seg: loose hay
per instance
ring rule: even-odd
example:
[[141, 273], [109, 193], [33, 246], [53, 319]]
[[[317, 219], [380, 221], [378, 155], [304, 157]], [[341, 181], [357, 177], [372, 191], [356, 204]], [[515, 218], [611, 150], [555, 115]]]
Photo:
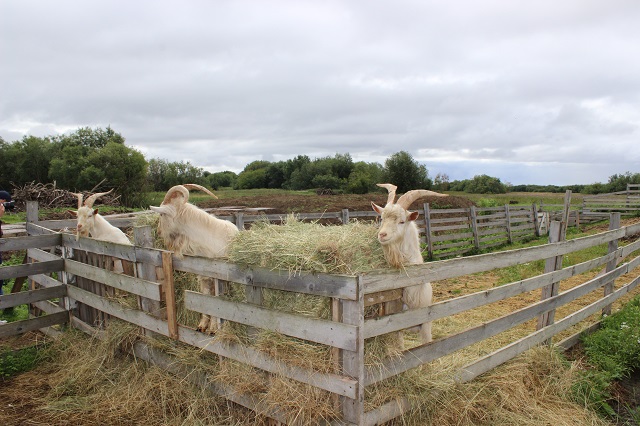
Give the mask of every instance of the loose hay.
[[324, 226], [317, 223], [306, 223], [298, 220], [290, 214], [283, 225], [275, 225], [264, 222], [256, 222], [250, 230], [239, 233], [230, 246], [229, 258], [230, 262], [270, 268], [287, 270], [292, 274], [304, 271], [354, 275], [374, 269], [387, 267], [381, 247], [376, 238], [377, 228], [370, 224], [355, 222], [340, 226]]
[[[587, 411], [561, 397], [569, 392], [563, 387], [570, 379], [567, 367], [559, 368], [557, 359], [536, 350], [507, 364], [518, 367], [503, 367], [471, 383], [462, 385], [455, 383], [455, 373], [471, 359], [462, 351], [366, 387], [365, 410], [372, 410], [398, 398], [408, 398], [418, 408], [394, 422], [402, 424], [472, 425], [481, 424], [601, 424]], [[240, 232], [230, 245], [229, 260], [234, 263], [284, 270], [294, 275], [304, 271], [355, 275], [387, 266], [381, 247], [376, 238], [377, 229], [374, 225], [355, 222], [341, 226], [324, 226], [317, 223], [303, 223], [289, 215], [283, 225], [275, 225], [264, 222], [255, 223], [251, 230]], [[232, 387], [236, 392], [252, 394], [267, 406], [282, 411], [289, 420], [299, 420], [306, 424], [338, 418], [335, 395], [275, 374], [270, 374], [230, 360], [210, 365], [212, 377]], [[339, 367], [330, 347], [262, 330], [255, 334], [250, 327], [226, 321], [214, 339], [249, 345], [286, 363], [324, 373], [339, 373]], [[262, 305], [266, 307], [324, 319], [331, 319], [330, 298], [264, 289]], [[365, 341], [365, 364], [367, 368], [381, 368], [388, 357], [400, 356], [397, 332]], [[231, 283], [224, 297], [236, 301], [246, 301], [244, 285]], [[552, 365], [544, 368], [554, 374], [535, 382], [533, 368], [544, 363], [531, 357], [541, 356]], [[180, 288], [197, 289], [194, 274], [185, 274], [184, 284], [175, 284]], [[406, 346], [417, 346], [417, 342], [412, 334], [404, 333]], [[197, 317], [183, 320], [190, 324], [197, 323]], [[568, 421], [563, 410], [571, 413], [572, 418]], [[497, 407], [495, 402], [496, 394], [500, 397]], [[198, 364], [197, 355], [193, 360], [194, 365]], [[531, 387], [543, 387], [542, 392]], [[161, 242], [156, 241], [157, 247], [162, 248]]]

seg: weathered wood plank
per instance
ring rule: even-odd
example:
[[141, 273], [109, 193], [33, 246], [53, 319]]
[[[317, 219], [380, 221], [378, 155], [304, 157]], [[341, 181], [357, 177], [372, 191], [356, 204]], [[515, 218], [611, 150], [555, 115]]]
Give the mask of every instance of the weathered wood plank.
[[365, 297], [364, 302], [364, 306], [366, 307], [381, 303], [387, 302], [392, 300], [396, 300], [402, 298], [403, 294], [403, 289], [396, 289], [394, 290], [390, 290], [378, 293], [370, 294]]
[[162, 335], [168, 337], [168, 330], [166, 322], [156, 318], [136, 309], [129, 309], [124, 307], [118, 303], [110, 301], [85, 290], [72, 286], [68, 286], [68, 296], [84, 304], [100, 310], [108, 314], [134, 324]]
[[29, 278], [41, 286], [46, 288], [60, 286], [64, 285], [64, 283], [51, 277], [47, 275], [42, 274], [39, 274], [35, 275], [29, 276]]
[[51, 314], [55, 313], [64, 312], [68, 315], [68, 311], [67, 311], [53, 302], [48, 300], [43, 300], [45, 301], [41, 301], [33, 302], [33, 305], [39, 309], [47, 314]]
[[400, 397], [364, 414], [364, 418], [362, 424], [364, 426], [375, 426], [383, 424], [396, 418], [411, 410], [412, 405], [408, 398]]
[[118, 289], [157, 301], [161, 300], [161, 286], [157, 283], [121, 274], [114, 273], [98, 267], [93, 266], [72, 260], [66, 258], [65, 263], [65, 268], [66, 272], [85, 278], [89, 280], [99, 282]]
[[25, 276], [55, 272], [62, 271], [64, 268], [64, 264], [62, 259], [59, 260], [42, 262], [30, 263], [20, 265], [6, 266], [0, 267], [0, 279], [7, 279]]
[[25, 320], [8, 323], [0, 326], [0, 338], [2, 338], [17, 335], [47, 327], [68, 322], [70, 318], [67, 311], [46, 315]]
[[179, 330], [180, 341], [207, 351], [272, 373], [279, 374], [297, 381], [309, 384], [336, 394], [353, 398], [356, 392], [356, 382], [351, 378], [334, 374], [318, 372], [288, 364], [270, 356], [249, 346], [230, 342], [222, 342], [213, 337], [180, 325]]
[[[432, 232], [435, 233], [446, 232], [460, 230], [464, 230], [469, 231], [471, 228], [469, 224], [461, 224], [457, 225], [441, 226], [436, 226], [432, 227]], [[472, 235], [471, 231], [469, 234]]]
[[51, 253], [47, 251], [36, 248], [28, 248], [27, 251], [27, 256], [33, 260], [40, 262], [50, 261], [54, 261], [62, 259], [61, 257]]
[[174, 269], [248, 285], [266, 288], [330, 297], [352, 300], [355, 298], [356, 276], [339, 275], [305, 272], [291, 272], [283, 270], [272, 270], [264, 268], [253, 268], [229, 263], [224, 260], [199, 257], [186, 256], [182, 259], [173, 257]]
[[169, 337], [173, 339], [178, 339], [179, 335], [177, 316], [176, 293], [173, 275], [172, 256], [170, 252], [162, 252], [163, 260], [163, 274], [164, 276], [162, 288], [165, 296], [168, 328]]
[[291, 336], [344, 349], [354, 350], [356, 345], [357, 327], [331, 321], [303, 316], [275, 310], [251, 304], [230, 301], [215, 297], [186, 290], [184, 303], [187, 309], [251, 326], [274, 331]]
[[552, 244], [479, 255], [471, 257], [453, 259], [408, 266], [401, 271], [395, 270], [378, 270], [362, 275], [365, 294], [419, 284], [425, 280], [430, 281], [436, 281], [490, 270], [566, 254], [612, 241], [625, 235], [625, 229], [613, 230], [589, 236]]
[[66, 295], [66, 288], [61, 286], [47, 288], [24, 291], [17, 293], [2, 295], [0, 295], [0, 310], [24, 304], [27, 304], [39, 301], [62, 297]]
[[62, 243], [64, 246], [97, 254], [106, 255], [134, 262], [137, 260], [136, 255], [137, 250], [135, 246], [119, 244], [95, 239], [82, 237], [77, 242], [74, 235], [68, 234], [62, 234]]
[[[365, 376], [364, 355], [364, 338], [362, 333], [358, 332], [353, 340], [355, 344], [355, 348], [351, 350], [341, 350], [339, 356], [343, 374], [353, 377], [356, 381], [357, 385], [356, 394], [354, 398], [342, 398], [340, 402], [342, 407], [343, 419], [356, 424], [361, 424], [364, 417], [364, 407], [365, 387], [364, 380]], [[358, 282], [358, 297], [356, 301], [340, 300], [340, 312], [341, 320], [344, 325], [353, 326], [357, 330], [361, 330], [364, 324], [364, 294], [361, 290], [361, 286]]]
[[29, 236], [6, 238], [0, 238], [0, 251], [4, 252], [8, 251], [25, 250], [31, 248], [39, 248], [56, 246], [61, 244], [61, 236], [58, 234], [53, 234], [49, 235]]

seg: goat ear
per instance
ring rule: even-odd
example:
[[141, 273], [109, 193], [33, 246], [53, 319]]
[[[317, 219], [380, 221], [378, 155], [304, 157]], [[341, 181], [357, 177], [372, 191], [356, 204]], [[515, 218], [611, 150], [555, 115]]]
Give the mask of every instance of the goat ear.
[[77, 216], [77, 214], [78, 212], [74, 210], [68, 210], [68, 212], [75, 216], [76, 218]]
[[381, 215], [383, 210], [383, 208], [379, 206], [372, 202], [371, 203], [372, 207], [374, 211]]
[[93, 210], [93, 214], [96, 215], [98, 214], [98, 209], [97, 208]]
[[410, 221], [414, 221], [418, 218], [419, 214], [418, 210], [413, 212], [409, 212], [408, 220]]
[[162, 215], [163, 214], [167, 214], [167, 210], [169, 210], [164, 206], [157, 207], [155, 206], [149, 206], [150, 210], [151, 210], [154, 212]]

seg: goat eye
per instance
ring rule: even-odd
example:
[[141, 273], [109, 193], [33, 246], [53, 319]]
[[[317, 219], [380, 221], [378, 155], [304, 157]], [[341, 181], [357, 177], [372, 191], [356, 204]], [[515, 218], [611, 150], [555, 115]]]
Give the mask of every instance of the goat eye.
[[400, 221], [399, 224], [401, 224], [401, 225], [406, 223], [404, 222], [406, 221]]

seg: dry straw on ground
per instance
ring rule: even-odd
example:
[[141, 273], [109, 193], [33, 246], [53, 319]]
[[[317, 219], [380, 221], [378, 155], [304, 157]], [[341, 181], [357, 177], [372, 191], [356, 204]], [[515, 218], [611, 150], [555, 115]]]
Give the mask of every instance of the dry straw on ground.
[[[588, 411], [566, 400], [567, 391], [558, 387], [570, 382], [570, 367], [557, 365], [557, 357], [536, 350], [507, 365], [519, 365], [515, 370], [505, 366], [470, 384], [461, 385], [454, 383], [455, 372], [478, 354], [467, 354], [463, 351], [368, 387], [366, 394], [366, 410], [373, 409], [396, 398], [409, 398], [419, 408], [402, 420], [409, 424], [548, 424], [574, 424], [573, 419], [587, 420], [587, 424], [599, 424]], [[344, 226], [325, 226], [315, 223], [302, 223], [290, 215], [282, 226], [258, 222], [248, 231], [241, 232], [231, 245], [229, 258], [231, 262], [274, 269], [285, 269], [292, 275], [304, 271], [344, 274], [356, 274], [387, 266], [376, 238], [376, 229], [373, 225], [354, 222]], [[270, 375], [232, 361], [227, 360], [209, 366], [211, 376], [234, 388], [238, 392], [252, 393], [269, 407], [278, 408], [291, 420], [296, 419], [309, 423], [336, 417], [335, 400], [330, 394], [276, 375]], [[288, 363], [321, 372], [340, 372], [329, 347], [262, 330], [251, 334], [246, 326], [226, 322], [215, 338], [250, 345]], [[264, 303], [266, 307], [322, 318], [331, 318], [329, 299], [274, 290], [264, 290]], [[393, 356], [395, 336], [383, 336], [367, 340], [365, 348], [365, 362], [368, 368], [380, 367], [387, 356]], [[534, 379], [533, 363], [539, 366], [542, 362], [531, 357], [542, 356], [553, 365], [542, 370], [556, 372], [547, 384], [544, 377]], [[244, 286], [231, 283], [226, 296], [233, 300], [244, 301]], [[197, 289], [194, 274], [186, 274], [178, 280], [180, 288]], [[198, 357], [177, 354], [198, 369]], [[416, 346], [415, 335], [404, 334], [407, 347]], [[198, 320], [183, 313], [185, 324], [193, 326]], [[497, 395], [501, 398], [498, 406], [493, 402]], [[571, 412], [571, 419], [564, 418], [566, 412]], [[486, 353], [488, 349], [478, 348], [479, 352]], [[156, 240], [156, 246], [162, 248], [162, 243]], [[543, 389], [552, 389], [551, 396]], [[153, 226], [154, 220], [151, 216], [149, 223]]]

